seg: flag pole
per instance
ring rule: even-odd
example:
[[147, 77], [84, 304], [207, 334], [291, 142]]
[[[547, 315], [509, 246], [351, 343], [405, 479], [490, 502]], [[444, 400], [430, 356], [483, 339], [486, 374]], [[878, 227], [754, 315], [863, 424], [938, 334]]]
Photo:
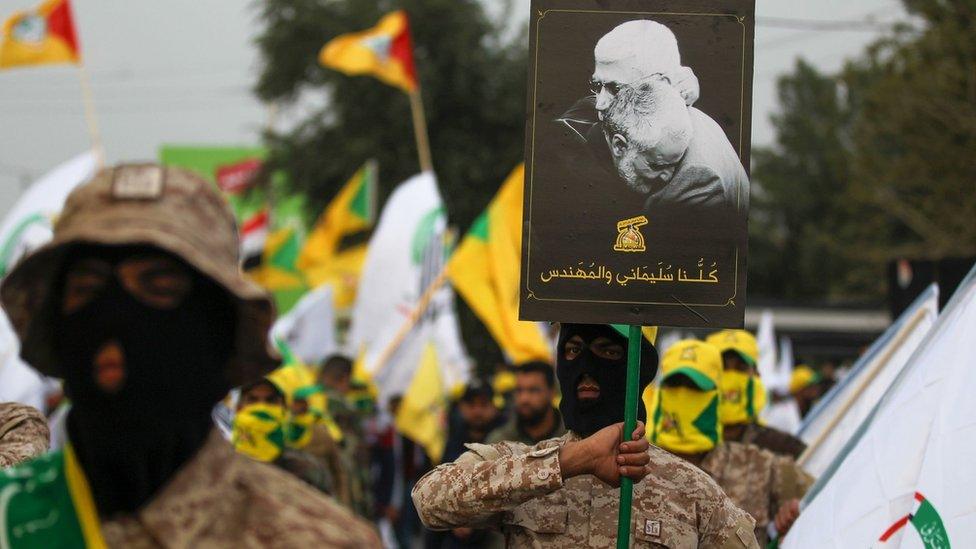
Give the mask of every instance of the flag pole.
[[416, 87], [409, 91], [409, 95], [414, 132], [421, 171], [433, 171], [432, 160], [424, 108], [421, 95], [419, 82]]
[[796, 460], [798, 466], [805, 466], [812, 456], [857, 400], [880, 373], [898, 350], [902, 347], [915, 328], [925, 317], [928, 312], [924, 309], [919, 309], [907, 324], [897, 339], [893, 340], [891, 345], [884, 354], [876, 359], [874, 368], [869, 372], [840, 408], [832, 417], [826, 426]]
[[446, 282], [448, 278], [448, 270], [446, 264], [436, 278], [430, 283], [421, 296], [416, 306], [390, 342], [382, 351], [369, 375], [373, 378], [382, 371], [386, 364], [406, 338], [410, 332], [426, 311], [430, 304], [434, 295]]
[[88, 71], [83, 61], [79, 61], [78, 66], [78, 72], [84, 108], [85, 118], [96, 159], [96, 169], [100, 169], [104, 167], [105, 159], [103, 144], [98, 124], [93, 92]]
[[[640, 325], [630, 325], [628, 339], [628, 353], [623, 440], [629, 441], [636, 427], [637, 419], [642, 330]], [[620, 502], [618, 514], [617, 549], [627, 549], [629, 545], [630, 529], [632, 512], [633, 480], [622, 476], [620, 484]]]

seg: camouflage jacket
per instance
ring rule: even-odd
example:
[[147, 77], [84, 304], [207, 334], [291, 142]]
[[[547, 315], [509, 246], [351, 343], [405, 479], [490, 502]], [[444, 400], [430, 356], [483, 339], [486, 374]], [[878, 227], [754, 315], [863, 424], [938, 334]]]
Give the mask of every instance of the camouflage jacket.
[[[439, 466], [419, 480], [412, 495], [421, 519], [431, 529], [445, 529], [465, 526], [501, 529], [509, 547], [612, 547], [616, 539], [619, 491], [590, 475], [582, 475], [563, 481], [560, 470], [559, 448], [580, 438], [570, 431], [562, 437], [548, 440], [531, 447], [519, 443], [469, 444], [467, 452], [454, 462]], [[758, 548], [753, 532], [754, 522], [729, 499], [714, 482], [693, 466], [652, 445], [650, 453], [650, 474], [634, 487], [631, 547], [706, 548]]]
[[753, 423], [747, 425], [741, 438], [738, 442], [745, 444], [751, 444], [770, 451], [776, 454], [791, 457], [796, 460], [806, 448], [806, 444], [800, 439], [788, 433], [766, 426]]
[[108, 547], [144, 548], [249, 547], [337, 547], [360, 548], [382, 546], [370, 526], [310, 486], [272, 465], [259, 462], [237, 453], [215, 430], [196, 456], [181, 468], [150, 502], [137, 513], [102, 521], [102, 532]]
[[756, 523], [757, 538], [765, 544], [767, 525], [771, 522], [782, 504], [792, 499], [800, 499], [815, 480], [800, 468], [791, 457], [781, 456], [755, 446], [733, 442], [725, 442], [707, 454], [699, 467], [709, 474], [737, 505], [750, 514]]
[[49, 449], [50, 434], [46, 418], [35, 408], [17, 403], [0, 403], [0, 468], [5, 468], [28, 460], [43, 454]]

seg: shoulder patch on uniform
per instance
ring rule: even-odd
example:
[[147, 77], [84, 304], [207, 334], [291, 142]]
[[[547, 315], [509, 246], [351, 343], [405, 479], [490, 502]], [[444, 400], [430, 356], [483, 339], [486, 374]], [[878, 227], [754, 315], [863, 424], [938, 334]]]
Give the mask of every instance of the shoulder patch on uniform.
[[142, 165], [140, 166], [121, 166], [113, 170], [112, 197], [119, 200], [156, 200], [162, 195], [164, 186], [163, 169], [157, 165]]
[[753, 531], [748, 531], [745, 527], [741, 526], [736, 529], [736, 534], [739, 539], [743, 544], [744, 547], [749, 547], [755, 540], [755, 535]]
[[646, 519], [644, 526], [644, 533], [650, 536], [659, 537], [661, 534], [661, 524], [659, 520]]

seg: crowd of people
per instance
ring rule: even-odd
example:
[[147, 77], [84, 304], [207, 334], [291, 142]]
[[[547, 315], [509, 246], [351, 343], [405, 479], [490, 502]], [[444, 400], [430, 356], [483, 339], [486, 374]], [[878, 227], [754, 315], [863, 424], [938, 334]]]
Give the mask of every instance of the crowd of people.
[[[554, 363], [534, 362], [495, 368], [492, 376], [474, 376], [449, 404], [445, 419], [446, 444], [438, 465], [421, 445], [395, 428], [402, 395], [378, 403], [374, 387], [354, 377], [354, 359], [336, 354], [313, 366], [277, 356], [266, 343], [273, 312], [266, 294], [240, 275], [236, 226], [226, 206], [209, 183], [179, 169], [148, 165], [124, 165], [104, 170], [69, 197], [51, 243], [25, 258], [3, 282], [0, 299], [23, 343], [21, 356], [41, 372], [61, 379], [70, 408], [65, 420], [49, 423], [40, 411], [17, 404], [0, 404], [0, 466], [5, 468], [0, 481], [29, 493], [39, 514], [55, 506], [56, 486], [67, 485], [72, 502], [91, 501], [93, 516], [80, 503], [38, 531], [17, 530], [26, 537], [73, 531], [85, 536], [82, 545], [134, 546], [278, 546], [397, 547], [610, 546], [615, 538], [620, 478], [634, 479], [634, 538], [674, 547], [753, 547], [785, 534], [799, 513], [798, 501], [814, 480], [794, 462], [805, 446], [797, 438], [761, 424], [761, 411], [769, 399], [757, 371], [758, 350], [754, 336], [742, 330], [725, 330], [702, 340], [682, 340], [659, 352], [643, 337], [639, 384], [645, 396], [637, 430], [622, 436], [627, 334], [610, 325], [560, 325]], [[828, 385], [830, 372], [799, 367], [786, 394], [805, 412]], [[52, 430], [66, 441], [60, 450], [46, 454]]]

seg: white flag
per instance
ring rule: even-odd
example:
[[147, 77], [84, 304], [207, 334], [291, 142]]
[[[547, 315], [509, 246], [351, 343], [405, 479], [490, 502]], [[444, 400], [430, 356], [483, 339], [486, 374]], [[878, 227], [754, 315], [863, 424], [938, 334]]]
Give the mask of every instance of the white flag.
[[33, 183], [21, 196], [8, 213], [0, 226], [0, 277], [4, 276], [22, 256], [50, 240], [52, 236], [53, 221], [62, 208], [67, 195], [76, 187], [91, 178], [95, 172], [96, 158], [94, 152], [85, 152], [58, 166]]
[[970, 547], [976, 539], [976, 405], [976, 267], [961, 284], [945, 311], [860, 428], [806, 497], [803, 512], [785, 539], [785, 548], [907, 547], [918, 548]]
[[785, 336], [780, 338], [779, 354], [775, 369], [772, 374], [772, 381], [770, 385], [776, 393], [787, 396], [783, 400], [768, 399], [769, 405], [762, 411], [761, 416], [766, 424], [784, 432], [795, 434], [800, 427], [801, 419], [799, 408], [795, 399], [789, 396], [788, 389], [791, 376], [794, 369], [794, 360], [791, 340]]
[[[31, 185], [20, 197], [0, 224], [0, 278], [6, 275], [20, 258], [48, 242], [53, 237], [53, 223], [59, 213], [68, 194], [75, 188], [92, 177], [96, 166], [96, 158], [94, 152], [85, 152], [56, 167]], [[49, 385], [40, 375], [19, 358], [19, 341], [14, 333], [4, 312], [0, 311], [0, 401], [14, 401], [30, 405], [43, 410]]]
[[[763, 383], [769, 390], [773, 389], [777, 382], [776, 375], [777, 354], [773, 312], [767, 309], [762, 311], [757, 331], [758, 358], [757, 363], [757, 369]], [[775, 387], [778, 389], [786, 387]]]
[[[446, 217], [433, 172], [423, 172], [400, 184], [387, 201], [370, 242], [359, 283], [356, 302], [352, 311], [351, 324], [346, 344], [349, 353], [363, 360], [365, 373], [373, 377], [378, 366], [382, 367], [382, 374], [405, 378], [404, 387], [411, 379], [424, 347], [417, 334], [409, 334], [389, 359], [381, 366], [377, 362], [410, 318], [425, 290], [437, 275], [436, 270], [443, 265], [443, 250], [439, 250], [440, 258], [435, 266], [434, 241], [443, 242], [442, 238], [434, 238], [446, 228]], [[399, 363], [407, 364], [407, 368], [398, 368]]]
[[885, 332], [880, 336], [852, 367], [848, 375], [834, 386], [817, 404], [804, 419], [798, 434], [809, 446], [798, 462], [805, 470], [816, 477], [820, 476], [881, 398], [935, 322], [938, 312], [938, 286], [933, 284], [915, 300]]
[[331, 285], [325, 284], [305, 294], [287, 314], [277, 319], [271, 331], [273, 338], [282, 340], [286, 343], [293, 354], [305, 363], [314, 367], [319, 364], [328, 356], [337, 351], [333, 302], [333, 291]]

